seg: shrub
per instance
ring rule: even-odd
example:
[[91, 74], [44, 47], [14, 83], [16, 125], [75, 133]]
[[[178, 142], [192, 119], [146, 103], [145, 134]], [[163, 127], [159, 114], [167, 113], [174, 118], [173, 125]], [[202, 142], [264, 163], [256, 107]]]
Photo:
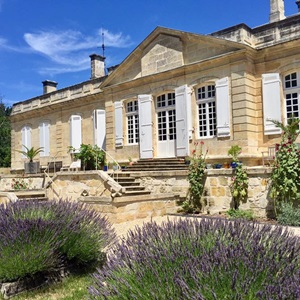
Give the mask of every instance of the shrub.
[[225, 213], [232, 219], [241, 219], [250, 220], [254, 220], [253, 212], [248, 210], [230, 209]]
[[[69, 151], [74, 153], [74, 157], [75, 159], [79, 159], [83, 162], [84, 166], [84, 169], [89, 170], [102, 169], [105, 159], [105, 153], [101, 148], [96, 145], [93, 146], [89, 144], [81, 144], [80, 148], [79, 149], [75, 149], [71, 146], [69, 147]], [[78, 152], [75, 151], [78, 150]]]
[[200, 221], [187, 219], [176, 222], [169, 221], [159, 226], [153, 222], [147, 224], [128, 233], [127, 237], [114, 247], [108, 258], [107, 264], [93, 275], [93, 284], [89, 289], [92, 299], [140, 299], [147, 300], [158, 299], [162, 300], [193, 299], [299, 299], [300, 293], [299, 282], [300, 278], [299, 251], [300, 246], [299, 239], [282, 227], [274, 227], [271, 231], [271, 226], [238, 221], [215, 220], [209, 219]]
[[115, 234], [108, 222], [106, 218], [101, 216], [92, 210], [88, 210], [83, 204], [59, 200], [61, 201], [33, 202], [35, 201], [18, 201], [14, 203], [9, 203], [5, 206], [0, 204], [0, 281], [9, 280], [15, 280], [27, 276], [31, 276], [39, 272], [50, 271], [62, 264], [67, 264], [71, 263], [78, 266], [88, 266], [92, 264], [96, 264], [103, 261], [103, 249], [111, 244], [115, 238]]
[[293, 207], [293, 205], [289, 203], [282, 203], [281, 205], [277, 219], [278, 223], [282, 225], [296, 226], [300, 226], [300, 208], [296, 207], [298, 208]]
[[289, 118], [287, 126], [278, 121], [272, 121], [276, 126], [282, 129], [282, 135], [281, 142], [276, 145], [276, 155], [274, 161], [271, 177], [271, 196], [274, 200], [275, 206], [275, 212], [277, 215], [277, 210], [280, 209], [281, 203], [292, 203], [300, 199], [300, 158], [298, 146], [295, 141], [299, 135], [299, 128], [300, 120], [297, 118]]
[[189, 165], [188, 182], [189, 180], [189, 193], [187, 199], [183, 202], [182, 207], [184, 212], [189, 213], [195, 212], [201, 210], [204, 205], [201, 201], [201, 199], [204, 189], [205, 178], [206, 158], [207, 150], [204, 154], [202, 148], [204, 144], [202, 141], [198, 144], [200, 145], [199, 153], [197, 150], [198, 143], [197, 142], [194, 144], [195, 148], [192, 153], [193, 155]]

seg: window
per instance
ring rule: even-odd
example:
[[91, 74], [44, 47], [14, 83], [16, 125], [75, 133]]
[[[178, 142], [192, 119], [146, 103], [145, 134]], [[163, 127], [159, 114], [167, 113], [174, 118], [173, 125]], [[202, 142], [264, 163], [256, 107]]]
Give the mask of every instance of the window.
[[25, 125], [22, 129], [22, 151], [27, 151], [25, 147], [27, 147], [29, 150], [32, 146], [31, 145], [31, 127], [29, 125]]
[[80, 115], [72, 115], [70, 118], [70, 146], [72, 146], [75, 150], [75, 152], [78, 151], [82, 143], [82, 139], [81, 126], [82, 119]]
[[40, 156], [49, 156], [50, 154], [50, 125], [48, 121], [43, 121], [45, 122], [41, 122], [39, 126], [40, 142], [40, 147], [44, 148], [42, 152], [40, 152]]
[[207, 85], [201, 87], [197, 89], [197, 95], [198, 115], [199, 121], [198, 125], [199, 135], [201, 137], [211, 137], [216, 136], [216, 126], [217, 122], [216, 115], [216, 107], [215, 86], [213, 85]]
[[175, 140], [176, 138], [176, 120], [175, 99], [175, 95], [174, 91], [169, 93], [163, 94], [157, 97], [156, 101], [157, 113], [158, 136], [158, 140], [160, 141]]
[[287, 120], [293, 118], [293, 117], [298, 118], [299, 116], [299, 105], [300, 83], [300, 72], [296, 72], [289, 74], [284, 77], [284, 93], [285, 97], [286, 115]]
[[139, 123], [138, 106], [138, 102], [139, 101], [136, 100], [129, 102], [126, 104], [126, 108], [127, 128], [127, 140], [128, 144], [135, 144], [139, 142]]

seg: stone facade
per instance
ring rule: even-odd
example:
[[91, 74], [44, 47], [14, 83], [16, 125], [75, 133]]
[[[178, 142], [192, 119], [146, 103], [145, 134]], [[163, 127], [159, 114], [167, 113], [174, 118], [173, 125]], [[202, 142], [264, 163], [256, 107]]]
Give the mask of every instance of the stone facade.
[[[133, 160], [148, 158], [183, 156], [190, 156], [197, 142], [204, 140], [204, 150], [208, 150], [207, 160], [224, 163], [228, 160], [227, 151], [233, 144], [239, 144], [242, 148], [241, 159], [246, 166], [261, 165], [261, 152], [280, 140], [280, 132], [270, 129], [270, 119], [276, 119], [286, 123], [288, 112], [285, 84], [289, 77], [297, 75], [296, 91], [299, 95], [300, 85], [300, 60], [299, 55], [300, 13], [251, 29], [243, 23], [208, 35], [201, 35], [158, 27], [118, 66], [113, 68], [107, 76], [102, 69], [104, 58], [92, 54], [92, 79], [60, 90], [54, 90], [40, 96], [15, 104], [12, 113], [12, 170], [22, 172], [25, 160], [16, 150], [20, 150], [25, 141], [29, 146], [41, 147], [41, 124], [46, 124], [48, 130], [45, 134], [49, 141], [49, 154], [36, 158], [43, 167], [50, 161], [62, 161], [63, 165], [70, 165], [72, 158], [68, 152], [68, 148], [75, 140], [79, 143], [97, 145], [105, 149], [110, 156], [119, 162], [126, 162], [130, 156]], [[281, 4], [279, 0], [271, 7], [281, 14]], [[297, 104], [293, 106], [294, 111], [298, 109], [299, 96], [296, 97]], [[98, 134], [105, 142], [98, 143]], [[75, 126], [73, 122], [76, 117], [78, 121]], [[101, 126], [97, 122], [98, 118], [102, 122]]]

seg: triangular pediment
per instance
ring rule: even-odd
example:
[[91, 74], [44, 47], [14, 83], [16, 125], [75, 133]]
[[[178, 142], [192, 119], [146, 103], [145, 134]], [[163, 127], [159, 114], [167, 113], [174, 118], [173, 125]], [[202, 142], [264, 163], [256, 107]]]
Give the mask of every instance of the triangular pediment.
[[159, 27], [158, 27], [113, 71], [103, 83], [102, 87], [114, 85], [134, 80], [139, 78], [164, 72], [199, 62], [244, 49], [249, 46], [238, 43], [210, 36], [195, 34]]

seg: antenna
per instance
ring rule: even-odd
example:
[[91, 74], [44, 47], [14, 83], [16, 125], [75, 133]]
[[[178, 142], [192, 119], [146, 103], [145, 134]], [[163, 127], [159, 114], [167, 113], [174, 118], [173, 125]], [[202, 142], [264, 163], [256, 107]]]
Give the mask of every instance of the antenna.
[[105, 50], [104, 37], [104, 33], [102, 30], [102, 48], [103, 54], [102, 52], [103, 56], [104, 57], [105, 57], [104, 54], [105, 54]]

